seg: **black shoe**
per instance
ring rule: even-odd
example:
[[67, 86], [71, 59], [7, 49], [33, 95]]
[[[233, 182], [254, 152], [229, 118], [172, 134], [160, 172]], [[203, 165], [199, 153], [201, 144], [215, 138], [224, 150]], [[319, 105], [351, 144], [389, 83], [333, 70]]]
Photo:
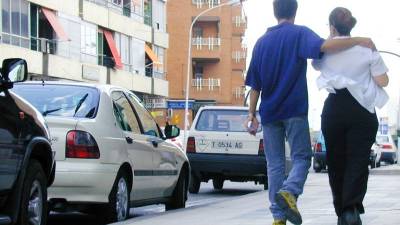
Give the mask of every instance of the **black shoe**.
[[362, 224], [359, 212], [358, 211], [356, 208], [350, 208], [346, 210], [345, 210], [340, 218], [338, 222], [339, 225], [362, 225]]

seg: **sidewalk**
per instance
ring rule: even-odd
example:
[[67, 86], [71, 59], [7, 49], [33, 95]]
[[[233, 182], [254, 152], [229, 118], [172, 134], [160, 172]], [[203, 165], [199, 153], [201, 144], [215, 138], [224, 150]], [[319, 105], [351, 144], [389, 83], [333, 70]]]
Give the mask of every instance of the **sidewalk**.
[[[153, 215], [134, 218], [118, 224], [133, 225], [240, 225], [268, 225], [272, 224], [272, 220], [271, 215], [268, 209], [267, 192], [263, 191], [215, 204], [167, 212], [160, 215]], [[369, 187], [365, 201], [366, 215], [362, 215], [364, 225], [400, 225], [400, 176], [386, 175], [382, 172], [378, 172], [379, 176], [374, 174], [370, 176]], [[304, 195], [299, 200], [299, 207], [303, 217], [303, 224], [308, 225], [336, 225], [337, 221], [331, 202], [331, 196], [326, 173], [317, 174], [310, 173], [306, 186]], [[396, 165], [391, 167], [384, 167], [378, 171], [397, 171], [400, 167]]]

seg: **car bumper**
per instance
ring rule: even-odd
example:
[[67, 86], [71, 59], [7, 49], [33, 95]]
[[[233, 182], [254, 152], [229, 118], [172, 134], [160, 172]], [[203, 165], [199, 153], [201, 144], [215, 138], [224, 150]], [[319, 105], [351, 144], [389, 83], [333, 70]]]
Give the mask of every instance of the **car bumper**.
[[49, 199], [64, 199], [70, 202], [84, 202], [88, 203], [93, 202], [108, 202], [108, 196], [114, 183], [117, 173], [119, 169], [119, 165], [111, 164], [92, 163], [59, 161], [57, 161], [57, 165], [54, 183], [48, 190], [48, 195]]
[[228, 176], [247, 176], [251, 177], [262, 176], [266, 177], [266, 160], [264, 156], [254, 155], [242, 155], [220, 154], [189, 153], [188, 152], [188, 157], [191, 165], [192, 171], [198, 174], [204, 173], [217, 174]]
[[381, 155], [380, 161], [388, 162], [393, 163], [394, 163], [395, 160], [396, 162], [396, 152], [382, 152]]

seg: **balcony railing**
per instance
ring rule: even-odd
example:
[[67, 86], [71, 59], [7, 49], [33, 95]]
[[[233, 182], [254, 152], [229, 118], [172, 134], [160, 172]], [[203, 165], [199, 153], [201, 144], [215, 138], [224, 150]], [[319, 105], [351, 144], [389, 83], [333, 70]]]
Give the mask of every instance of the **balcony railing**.
[[232, 16], [232, 21], [236, 27], [240, 27], [246, 25], [246, 18], [242, 16], [234, 16], [233, 18]]
[[107, 8], [119, 14], [138, 20], [143, 21], [144, 14], [143, 7], [139, 5], [137, 5], [132, 2], [130, 2], [130, 4], [123, 5], [117, 4], [112, 0], [85, 0], [96, 4]]
[[237, 63], [241, 62], [241, 61], [246, 59], [246, 55], [247, 55], [245, 51], [236, 51], [232, 52], [232, 59]]
[[213, 90], [220, 87], [221, 85], [221, 80], [219, 79], [211, 78], [205, 79], [199, 78], [195, 78], [197, 79], [192, 79], [192, 85], [194, 88], [195, 86], [197, 90], [200, 91], [204, 88], [207, 88], [208, 86], [208, 90], [212, 91]]
[[221, 4], [221, 0], [192, 0], [192, 4], [196, 5], [197, 8], [201, 8], [206, 7], [211, 8]]
[[157, 71], [150, 67], [146, 67], [145, 70], [145, 74], [147, 77], [151, 77], [161, 79], [166, 80], [166, 74], [165, 72], [161, 72]]
[[236, 99], [239, 99], [244, 97], [245, 95], [245, 87], [237, 87], [233, 90], [233, 94]]
[[221, 45], [221, 38], [207, 37], [209, 38], [200, 37], [196, 37], [192, 39], [192, 44], [194, 47], [195, 45], [197, 49], [200, 50], [204, 47], [208, 47], [209, 50], [213, 50]]

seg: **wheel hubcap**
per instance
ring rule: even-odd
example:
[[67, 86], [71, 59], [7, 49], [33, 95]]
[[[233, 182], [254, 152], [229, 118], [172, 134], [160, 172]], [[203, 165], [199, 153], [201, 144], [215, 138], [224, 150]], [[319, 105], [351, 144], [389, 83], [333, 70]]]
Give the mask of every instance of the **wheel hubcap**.
[[116, 208], [118, 222], [126, 219], [128, 212], [128, 190], [127, 185], [125, 179], [121, 178], [120, 179], [118, 183], [118, 189], [116, 199]]
[[29, 224], [34, 225], [39, 225], [41, 224], [43, 208], [43, 203], [42, 198], [43, 200], [43, 194], [41, 189], [41, 185], [38, 180], [35, 180], [32, 185], [30, 192], [29, 203], [28, 208], [28, 212]]

